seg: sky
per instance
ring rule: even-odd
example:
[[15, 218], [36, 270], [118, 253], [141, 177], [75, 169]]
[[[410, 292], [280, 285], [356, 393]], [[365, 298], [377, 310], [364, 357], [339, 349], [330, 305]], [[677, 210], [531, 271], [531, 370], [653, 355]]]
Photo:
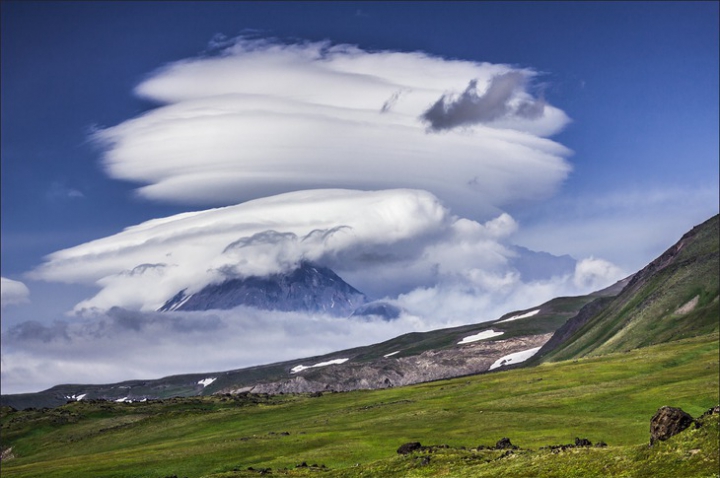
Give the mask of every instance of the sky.
[[[718, 212], [719, 114], [718, 3], [711, 2], [2, 2], [1, 161], [2, 393], [37, 391], [59, 383], [99, 383], [183, 373], [224, 370], [307, 356], [380, 341], [402, 333], [495, 319], [507, 312], [529, 308], [555, 296], [591, 292], [640, 269], [692, 228]], [[393, 302], [405, 311], [397, 321], [345, 319], [244, 309], [200, 313], [155, 311], [179, 290], [195, 291], [228, 278], [287, 271], [303, 260], [325, 264], [372, 299]]]

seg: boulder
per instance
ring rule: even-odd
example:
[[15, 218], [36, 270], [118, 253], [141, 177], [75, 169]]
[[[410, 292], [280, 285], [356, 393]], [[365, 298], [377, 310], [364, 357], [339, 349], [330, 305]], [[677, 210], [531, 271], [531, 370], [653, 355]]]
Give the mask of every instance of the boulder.
[[588, 447], [592, 446], [592, 444], [588, 439], [584, 438], [580, 438], [576, 437], [575, 440], [575, 446], [578, 447]]
[[418, 442], [410, 442], [402, 445], [398, 448], [397, 453], [400, 454], [404, 455], [423, 449], [422, 445]]
[[686, 429], [695, 422], [692, 416], [678, 408], [663, 406], [655, 413], [651, 420], [650, 427], [650, 447], [657, 441], [664, 441]]
[[500, 450], [501, 449], [517, 449], [518, 447], [512, 444], [509, 438], [504, 437], [496, 443], [495, 448], [496, 449]]

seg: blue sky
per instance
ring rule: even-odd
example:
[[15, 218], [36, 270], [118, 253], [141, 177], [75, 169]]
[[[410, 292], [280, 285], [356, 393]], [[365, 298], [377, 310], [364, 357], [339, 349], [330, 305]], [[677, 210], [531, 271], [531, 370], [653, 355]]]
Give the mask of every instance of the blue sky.
[[[210, 95], [180, 88], [170, 100], [163, 96], [178, 78], [197, 78], [176, 65], [216, 57], [243, 37], [240, 56], [257, 47], [246, 42], [264, 40], [289, 45], [355, 45], [379, 77], [383, 72], [375, 52], [423, 53], [411, 73], [421, 76], [425, 68], [444, 74], [472, 67], [487, 78], [511, 78], [519, 100], [547, 104], [544, 124], [496, 123], [495, 130], [522, 131], [508, 145], [533, 137], [531, 149], [546, 155], [530, 158], [510, 156], [512, 167], [491, 158], [482, 175], [465, 177], [467, 184], [478, 184], [478, 196], [460, 194], [454, 182], [433, 188], [429, 158], [399, 164], [381, 181], [375, 173], [363, 179], [362, 147], [346, 176], [341, 172], [308, 182], [310, 188], [337, 187], [367, 190], [407, 187], [428, 190], [449, 209], [440, 219], [428, 212], [428, 225], [454, 214], [492, 230], [490, 222], [504, 212], [513, 224], [505, 222], [502, 242], [576, 258], [602, 258], [607, 271], [634, 272], [676, 241], [687, 229], [718, 212], [718, 71], [718, 4], [714, 2], [356, 2], [262, 2], [2, 2], [2, 276], [26, 284], [30, 297], [3, 308], [3, 333], [32, 320], [42, 325], [76, 320], [64, 314], [96, 291], [95, 275], [75, 279], [67, 258], [43, 259], [46, 255], [113, 235], [148, 220], [300, 190], [302, 181], [292, 176], [226, 189], [248, 191], [235, 197], [212, 182], [195, 195], [162, 187], [159, 175], [171, 182], [180, 177], [170, 153], [150, 149], [139, 159], [119, 143], [137, 141], [144, 124], [131, 121], [165, 113], [164, 104], [187, 109], [186, 96], [205, 102]], [[442, 138], [437, 155], [466, 155], [463, 140], [428, 131], [427, 138]], [[432, 244], [436, 259], [452, 263], [455, 258], [442, 247]], [[378, 135], [381, 148], [410, 148]], [[454, 100], [472, 78], [457, 77]], [[108, 151], [118, 153], [117, 168], [108, 167]], [[468, 232], [463, 223], [453, 226], [457, 237]], [[429, 212], [435, 200], [417, 196]], [[150, 183], [160, 186], [139, 194], [137, 189]], [[403, 105], [406, 90], [399, 90], [398, 109]], [[341, 217], [341, 207], [322, 214]], [[97, 141], [100, 130], [113, 145]], [[16, 384], [18, 390], [46, 382]], [[144, 172], [146, 164], [158, 165], [158, 171]], [[3, 334], [4, 345], [19, 335]], [[495, 183], [511, 191], [490, 191]], [[381, 171], [389, 159], [371, 166]], [[210, 74], [196, 79], [210, 85]], [[486, 156], [506, 150], [487, 148]], [[402, 283], [396, 270], [386, 274]], [[548, 167], [532, 169], [540, 160]], [[261, 167], [252, 174], [270, 174]], [[270, 68], [260, 58], [258, 68]], [[248, 75], [238, 69], [238, 81]], [[30, 344], [22, 352], [33, 354]], [[49, 266], [33, 275], [43, 263]]]

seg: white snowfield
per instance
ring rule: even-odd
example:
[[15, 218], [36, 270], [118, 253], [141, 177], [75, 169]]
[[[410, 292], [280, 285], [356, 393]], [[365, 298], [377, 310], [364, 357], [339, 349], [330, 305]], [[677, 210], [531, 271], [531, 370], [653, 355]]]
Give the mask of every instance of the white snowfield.
[[385, 355], [382, 357], [386, 358], [390, 357], [399, 353], [401, 351], [395, 351], [393, 352]]
[[196, 382], [204, 387], [206, 387], [213, 383], [217, 378], [215, 377], [211, 378], [206, 378]]
[[510, 318], [499, 321], [498, 323], [508, 322], [521, 319], [530, 317], [535, 315], [540, 312], [540, 308], [532, 311], [510, 317]]
[[519, 363], [525, 361], [534, 355], [539, 351], [541, 347], [536, 347], [534, 348], [514, 353], [504, 356], [497, 360], [490, 366], [489, 370], [491, 370], [507, 365]]
[[295, 373], [312, 368], [320, 367], [337, 364], [342, 364], [348, 361], [348, 358], [341, 358], [319, 363], [309, 366], [299, 365], [291, 369], [291, 373]]
[[465, 337], [457, 344], [465, 344], [470, 343], [497, 336], [501, 335], [505, 332], [499, 331], [495, 331], [492, 329], [488, 329], [490, 330], [483, 331], [477, 334]]

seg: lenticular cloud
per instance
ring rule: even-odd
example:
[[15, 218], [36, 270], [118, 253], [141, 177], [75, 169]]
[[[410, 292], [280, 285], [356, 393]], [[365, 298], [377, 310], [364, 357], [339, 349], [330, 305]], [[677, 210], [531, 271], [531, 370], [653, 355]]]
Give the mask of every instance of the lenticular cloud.
[[[546, 137], [560, 130], [569, 121], [564, 113], [527, 91], [535, 72], [508, 66], [444, 59], [423, 54], [385, 51], [369, 52], [352, 46], [324, 43], [282, 44], [266, 40], [240, 39], [217, 55], [180, 61], [158, 70], [136, 88], [137, 95], [163, 105], [139, 117], [96, 132], [95, 138], [105, 145], [104, 166], [110, 177], [144, 184], [137, 191], [145, 198], [191, 204], [225, 205], [295, 190], [334, 187], [360, 189], [410, 188], [429, 190], [457, 212], [465, 214], [472, 202], [474, 208], [502, 205], [520, 199], [530, 199], [550, 195], [569, 172], [568, 149]], [[527, 115], [528, 104], [535, 110]]]
[[[77, 310], [88, 308], [108, 309], [115, 306], [154, 311], [178, 291], [185, 289], [192, 293], [211, 283], [217, 283], [229, 277], [261, 276], [294, 268], [302, 261], [311, 261], [330, 265], [339, 271], [362, 268], [371, 269], [378, 264], [389, 268], [400, 263], [417, 261], [426, 247], [449, 235], [458, 219], [451, 216], [434, 196], [424, 191], [394, 190], [371, 192], [340, 190], [317, 190], [297, 192], [256, 200], [233, 206], [177, 215], [148, 221], [111, 236], [53, 253], [31, 276], [45, 280], [98, 285], [103, 289], [93, 298], [78, 305]], [[483, 226], [474, 222], [478, 227], [471, 234], [482, 235]]]

